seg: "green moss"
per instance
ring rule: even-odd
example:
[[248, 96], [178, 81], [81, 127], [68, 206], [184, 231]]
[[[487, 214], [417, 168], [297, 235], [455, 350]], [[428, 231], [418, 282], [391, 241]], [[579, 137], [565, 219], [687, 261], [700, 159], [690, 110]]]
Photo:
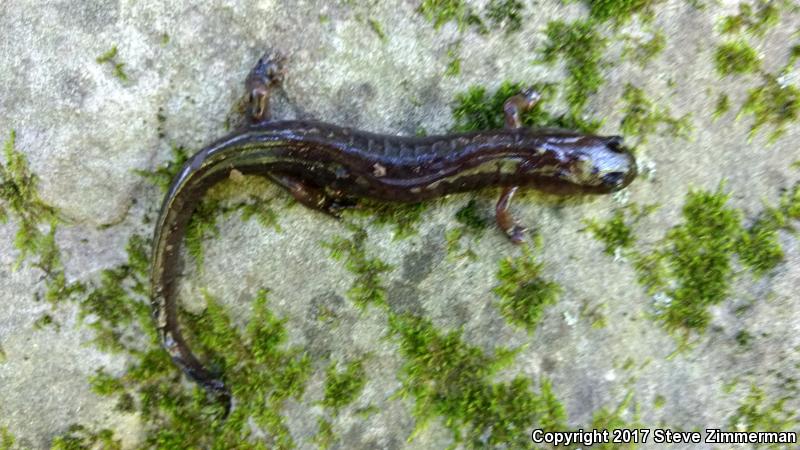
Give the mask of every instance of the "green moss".
[[566, 99], [571, 108], [572, 115], [579, 118], [583, 109], [590, 96], [595, 94], [604, 81], [600, 70], [602, 54], [606, 46], [606, 41], [598, 34], [592, 21], [577, 21], [569, 23], [561, 21], [550, 21], [545, 29], [547, 41], [541, 53], [541, 62], [552, 63], [559, 59], [563, 59], [568, 73], [566, 84]]
[[757, 276], [761, 276], [770, 271], [784, 260], [784, 253], [778, 239], [778, 224], [771, 220], [772, 214], [768, 214], [756, 220], [745, 232], [741, 234], [737, 247], [740, 262]]
[[437, 29], [446, 23], [451, 21], [455, 21], [461, 29], [470, 22], [470, 18], [474, 16], [472, 10], [461, 0], [423, 0], [419, 8], [419, 12], [423, 14], [427, 20], [433, 23], [435, 28]]
[[79, 318], [84, 321], [88, 321], [88, 326], [95, 331], [94, 344], [104, 351], [124, 351], [128, 349], [122, 335], [137, 323], [147, 323], [149, 329], [150, 313], [150, 305], [140, 299], [147, 295], [149, 288], [148, 270], [149, 266], [148, 254], [149, 242], [141, 236], [135, 235], [130, 238], [126, 248], [130, 262], [111, 269], [101, 271], [99, 285], [92, 287], [79, 302], [80, 309]]
[[543, 265], [535, 259], [530, 247], [524, 246], [522, 256], [515, 258], [508, 258], [501, 260], [497, 276], [499, 284], [492, 290], [500, 299], [499, 309], [508, 322], [525, 329], [530, 333], [534, 332], [545, 308], [550, 305], [556, 303], [563, 289], [556, 283], [546, 279], [540, 275]]
[[[787, 396], [771, 401], [762, 389], [753, 384], [748, 394], [728, 421], [728, 427], [733, 430], [740, 431], [770, 431], [775, 432], [796, 430], [800, 424], [800, 420], [793, 409], [785, 404], [791, 399]], [[769, 448], [781, 448], [776, 445]]]
[[381, 41], [385, 42], [389, 39], [383, 29], [382, 25], [374, 18], [371, 18], [367, 20], [369, 24], [374, 33], [378, 36]]
[[337, 441], [337, 437], [333, 430], [333, 425], [329, 421], [319, 417], [318, 422], [318, 431], [311, 442], [317, 445], [320, 450], [324, 450], [329, 448]]
[[46, 328], [52, 325], [56, 331], [60, 331], [60, 325], [54, 321], [53, 317], [49, 314], [44, 314], [38, 318], [33, 324], [33, 328], [38, 331]]
[[10, 216], [15, 218], [18, 227], [14, 240], [14, 246], [19, 252], [15, 267], [19, 268], [24, 261], [31, 257], [36, 257], [32, 265], [45, 273], [45, 299], [53, 303], [70, 297], [82, 291], [83, 287], [80, 283], [67, 284], [60, 253], [55, 240], [55, 236], [59, 219], [57, 210], [42, 202], [37, 191], [38, 178], [30, 171], [24, 154], [15, 149], [15, 132], [12, 130], [4, 146], [5, 165], [0, 164], [0, 223], [4, 223]]
[[367, 199], [359, 200], [359, 209], [351, 211], [353, 213], [362, 216], [371, 218], [371, 224], [379, 226], [385, 226], [389, 225], [394, 227], [394, 239], [398, 240], [407, 238], [416, 234], [417, 232], [416, 226], [421, 222], [423, 215], [429, 204], [425, 202], [413, 203], [380, 202]]
[[621, 251], [631, 249], [635, 242], [635, 236], [632, 227], [637, 222], [654, 211], [659, 205], [653, 204], [642, 206], [631, 204], [621, 208], [617, 208], [611, 218], [604, 222], [599, 221], [595, 219], [584, 219], [583, 221], [586, 225], [585, 231], [589, 231], [597, 239], [604, 244], [604, 252], [608, 255], [613, 255]]
[[604, 252], [609, 255], [613, 255], [618, 249], [629, 249], [635, 242], [635, 240], [631, 226], [627, 223], [625, 213], [619, 208], [607, 222], [600, 222], [594, 219], [585, 221], [587, 230], [593, 234], [595, 238], [604, 243]]
[[[238, 192], [249, 189], [257, 189], [256, 185], [264, 180], [253, 181], [256, 177], [245, 177], [244, 179], [231, 182], [224, 182], [214, 186], [198, 203], [191, 217], [185, 233], [185, 240], [187, 251], [193, 258], [198, 267], [202, 267], [204, 261], [203, 254], [203, 246], [205, 241], [218, 235], [217, 222], [220, 216], [227, 216], [241, 210], [243, 220], [247, 221], [254, 217], [263, 227], [272, 228], [277, 232], [281, 231], [278, 221], [278, 215], [271, 204], [272, 200], [259, 198], [255, 195], [250, 195], [248, 199], [231, 204], [226, 203], [226, 199], [230, 198], [234, 191]], [[174, 178], [188, 159], [189, 154], [186, 148], [179, 146], [171, 146], [172, 159], [153, 171], [138, 170], [136, 173], [166, 192]]]
[[324, 398], [321, 403], [324, 407], [331, 408], [337, 411], [343, 407], [353, 402], [361, 392], [366, 382], [366, 376], [363, 366], [363, 360], [357, 360], [348, 363], [343, 371], [338, 371], [336, 363], [332, 363], [326, 371], [325, 392]]
[[715, 57], [716, 69], [719, 74], [724, 76], [750, 73], [754, 73], [758, 71], [760, 67], [760, 62], [756, 52], [745, 40], [737, 40], [723, 43], [718, 46], [715, 53]]
[[497, 349], [494, 356], [489, 356], [479, 349], [463, 342], [460, 331], [441, 333], [426, 319], [409, 315], [391, 315], [389, 320], [391, 333], [399, 340], [401, 352], [407, 359], [402, 371], [403, 386], [398, 394], [402, 397], [413, 396], [415, 400], [413, 413], [417, 421], [415, 434], [426, 426], [430, 419], [439, 416], [452, 433], [455, 443], [463, 443], [468, 447], [527, 446], [529, 429], [541, 423], [558, 430], [565, 425], [564, 409], [554, 396], [549, 382], [542, 380], [542, 393], [537, 395], [530, 388], [530, 381], [524, 377], [518, 377], [509, 382], [495, 383], [491, 380], [496, 371], [508, 364], [513, 353], [505, 349]]
[[[0, 223], [5, 223], [10, 215], [17, 220], [19, 227], [13, 243], [20, 253], [17, 259], [17, 268], [29, 256], [39, 257], [33, 264], [47, 273], [60, 269], [60, 255], [54, 239], [57, 222], [57, 211], [40, 200], [37, 189], [38, 179], [30, 170], [25, 154], [15, 149], [16, 135], [13, 129], [4, 146], [5, 165], [0, 164]], [[44, 233], [41, 229], [41, 224], [49, 224], [49, 231]]]
[[484, 87], [478, 86], [471, 87], [465, 92], [457, 94], [452, 114], [454, 121], [453, 131], [458, 132], [498, 129], [503, 128], [504, 124], [503, 109], [503, 103], [510, 97], [519, 93], [523, 87], [519, 84], [506, 81], [502, 83], [494, 94], [489, 95]]
[[654, 397], [653, 404], [654, 409], [659, 409], [663, 408], [666, 403], [666, 399], [663, 395], [659, 394]]
[[90, 377], [89, 381], [92, 391], [101, 396], [110, 396], [124, 391], [124, 384], [118, 379], [105, 372], [102, 368], [97, 368], [94, 376]]
[[640, 145], [645, 143], [649, 135], [655, 133], [661, 125], [666, 125], [667, 133], [673, 136], [686, 138], [691, 134], [692, 128], [689, 113], [679, 118], [672, 117], [669, 108], [660, 106], [648, 99], [642, 90], [630, 84], [626, 84], [622, 99], [626, 104], [623, 111], [624, 115], [620, 125], [621, 130], [625, 136], [638, 136]]
[[503, 28], [509, 34], [519, 31], [522, 25], [522, 13], [524, 9], [524, 4], [517, 0], [490, 0], [486, 8], [485, 15], [489, 21], [493, 24], [495, 28]]
[[11, 450], [15, 448], [14, 446], [15, 442], [15, 437], [9, 432], [7, 427], [3, 426], [0, 426], [0, 450]]
[[51, 450], [88, 450], [98, 448], [109, 450], [118, 450], [122, 448], [120, 441], [113, 438], [113, 431], [106, 429], [98, 431], [92, 431], [81, 425], [72, 425], [64, 435], [59, 436], [54, 439], [51, 445]]
[[738, 345], [742, 347], [749, 347], [752, 342], [753, 338], [752, 334], [745, 330], [740, 330], [734, 338]]
[[[222, 406], [208, 397], [204, 390], [196, 385], [190, 392], [182, 386], [180, 371], [157, 344], [157, 339], [151, 335], [151, 346], [145, 349], [128, 348], [135, 362], [122, 377], [116, 379], [100, 371], [91, 380], [93, 388], [98, 394], [117, 396], [137, 406], [144, 425], [144, 447], [171, 448], [232, 448], [248, 443], [255, 448], [290, 448], [295, 445], [279, 411], [287, 399], [301, 397], [310, 372], [310, 359], [299, 348], [286, 346], [285, 322], [269, 311], [265, 291], [260, 291], [253, 303], [253, 313], [243, 333], [239, 332], [222, 308], [214, 299], [207, 297], [207, 309], [201, 314], [183, 314], [184, 331], [188, 340], [195, 345], [231, 388], [237, 404], [225, 420]], [[252, 442], [253, 426], [268, 434], [257, 443]], [[150, 318], [141, 318], [143, 324], [151, 324]]]
[[[628, 411], [630, 407], [633, 397], [633, 393], [629, 392], [624, 399], [615, 409], [611, 410], [604, 407], [599, 410], [594, 412], [591, 428], [601, 430], [609, 430], [609, 431], [625, 429], [634, 432], [645, 428], [638, 418], [638, 412], [634, 404], [633, 421], [627, 420], [623, 417], [629, 415]], [[593, 447], [602, 450], [635, 449], [639, 448], [639, 444], [643, 442], [643, 435], [639, 434], [638, 437], [632, 436], [630, 442], [624, 445], [620, 443], [603, 443]], [[648, 436], [648, 443], [650, 438]]]
[[643, 14], [647, 20], [652, 14], [652, 6], [664, 0], [582, 0], [590, 10], [590, 17], [600, 22], [610, 21], [617, 25], [622, 25], [630, 20], [634, 14]]
[[742, 232], [740, 239], [737, 245], [740, 262], [758, 277], [762, 276], [770, 271], [784, 260], [784, 253], [779, 241], [778, 231], [782, 229], [789, 231], [794, 230], [792, 219], [800, 219], [800, 183], [796, 183], [793, 187], [782, 194], [776, 206], [768, 206], [762, 211], [748, 228]]
[[715, 120], [719, 118], [725, 114], [730, 110], [730, 102], [729, 98], [727, 94], [720, 94], [718, 98], [716, 103], [714, 113], [713, 111], [712, 118]]
[[660, 29], [654, 32], [649, 40], [642, 42], [637, 42], [637, 45], [628, 44], [623, 50], [622, 56], [625, 58], [629, 58], [637, 63], [643, 68], [653, 59], [661, 53], [666, 46], [666, 39], [664, 34]]
[[524, 87], [531, 87], [542, 95], [542, 99], [530, 110], [520, 115], [524, 126], [547, 127], [557, 127], [588, 132], [595, 132], [600, 126], [599, 122], [587, 121], [571, 114], [555, 115], [543, 109], [549, 99], [555, 97], [555, 89], [553, 85], [540, 83], [525, 85], [516, 82], [504, 81], [494, 93], [489, 94], [485, 88], [480, 86], [471, 86], [467, 91], [457, 94], [452, 112], [454, 123], [452, 131], [457, 132], [498, 129], [504, 127], [503, 105], [508, 98], [521, 92]]
[[670, 229], [665, 238], [652, 253], [637, 256], [636, 266], [640, 282], [646, 286], [651, 293], [662, 293], [667, 300], [656, 305], [657, 309], [656, 316], [669, 331], [703, 332], [711, 319], [707, 309], [725, 299], [729, 291], [732, 269], [731, 260], [741, 233], [740, 212], [727, 206], [729, 195], [722, 192], [721, 188], [715, 192], [699, 190], [689, 192], [683, 210], [683, 222]]
[[113, 75], [117, 78], [124, 82], [128, 81], [128, 77], [124, 70], [125, 63], [119, 62], [118, 57], [118, 50], [115, 44], [111, 49], [96, 58], [96, 62], [99, 64], [110, 64], [113, 69]]
[[753, 122], [750, 128], [750, 139], [761, 127], [770, 125], [773, 129], [768, 138], [771, 144], [784, 134], [787, 126], [796, 121], [800, 110], [800, 89], [790, 84], [782, 85], [774, 75], [764, 74], [763, 84], [748, 91], [748, 96], [740, 111], [738, 116], [749, 115], [753, 116]]
[[154, 185], [159, 187], [162, 192], [166, 193], [170, 184], [181, 168], [188, 159], [189, 155], [188, 150], [181, 146], [172, 145], [170, 149], [171, 153], [171, 159], [164, 164], [153, 171], [138, 170], [134, 171]]
[[792, 188], [781, 196], [779, 209], [783, 216], [796, 220], [800, 219], [800, 183], [796, 183]]
[[477, 259], [477, 254], [469, 248], [462, 252], [462, 241], [469, 238], [476, 240], [482, 236], [489, 225], [489, 219], [480, 213], [475, 199], [471, 199], [465, 206], [458, 210], [455, 216], [455, 221], [461, 225], [446, 232], [447, 251], [449, 256], [461, 258]]
[[470, 199], [466, 205], [458, 210], [455, 215], [455, 220], [473, 233], [482, 233], [489, 227], [490, 221], [487, 217], [479, 213], [478, 205], [476, 199]]
[[445, 76], [455, 77], [460, 74], [461, 70], [461, 59], [459, 53], [460, 43], [449, 47], [447, 51], [447, 56], [449, 60], [447, 67], [445, 71]]
[[753, 3], [739, 3], [739, 14], [725, 17], [720, 24], [720, 31], [727, 34], [732, 33], [738, 33], [746, 31], [756, 36], [763, 36], [767, 30], [774, 26], [778, 23], [780, 16], [780, 10], [779, 5], [783, 2], [770, 0], [758, 0]]
[[695, 9], [700, 10], [704, 10], [706, 6], [706, 4], [701, 0], [686, 0], [686, 4], [687, 3]]
[[382, 274], [391, 270], [391, 266], [376, 258], [368, 258], [366, 255], [365, 242], [368, 234], [362, 229], [357, 229], [351, 239], [346, 239], [341, 236], [322, 244], [329, 249], [333, 258], [339, 260], [344, 260], [346, 267], [356, 278], [352, 286], [348, 291], [347, 296], [358, 306], [363, 308], [370, 304], [379, 305], [384, 305], [386, 301], [386, 290], [383, 285]]

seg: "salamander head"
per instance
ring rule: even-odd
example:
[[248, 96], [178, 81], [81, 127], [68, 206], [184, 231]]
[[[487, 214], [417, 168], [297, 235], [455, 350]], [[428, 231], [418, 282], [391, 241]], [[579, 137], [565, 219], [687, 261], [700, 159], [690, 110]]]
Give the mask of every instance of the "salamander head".
[[559, 177], [590, 192], [605, 193], [617, 191], [629, 185], [637, 174], [637, 167], [635, 159], [628, 149], [623, 146], [622, 138], [618, 136], [604, 137], [598, 137], [592, 136], [569, 153], [569, 157], [562, 167]]

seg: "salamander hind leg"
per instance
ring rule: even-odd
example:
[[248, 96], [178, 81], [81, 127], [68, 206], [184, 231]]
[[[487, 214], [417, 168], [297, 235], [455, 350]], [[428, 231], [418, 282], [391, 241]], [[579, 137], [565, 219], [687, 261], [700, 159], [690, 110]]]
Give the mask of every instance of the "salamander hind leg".
[[253, 123], [265, 122], [270, 120], [269, 99], [272, 90], [282, 82], [284, 74], [283, 67], [283, 56], [276, 52], [266, 52], [258, 61], [246, 78], [245, 83], [247, 110], [246, 114], [249, 120]]
[[342, 210], [355, 206], [355, 201], [348, 197], [341, 195], [335, 195], [302, 179], [293, 175], [281, 173], [269, 173], [267, 177], [281, 187], [288, 191], [293, 198], [306, 207], [319, 211], [339, 219]]
[[518, 224], [509, 211], [509, 207], [511, 200], [518, 189], [517, 185], [504, 188], [504, 189], [496, 205], [495, 214], [496, 222], [498, 226], [514, 244], [519, 244], [523, 242], [526, 228]]

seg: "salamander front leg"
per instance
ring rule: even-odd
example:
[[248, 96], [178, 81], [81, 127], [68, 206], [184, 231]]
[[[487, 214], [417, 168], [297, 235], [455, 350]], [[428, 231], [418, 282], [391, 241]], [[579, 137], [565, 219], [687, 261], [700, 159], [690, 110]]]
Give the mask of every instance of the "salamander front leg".
[[[518, 186], [505, 187], [496, 205], [496, 222], [498, 226], [509, 238], [513, 243], [518, 244], [522, 243], [526, 228], [518, 224], [509, 211], [509, 207], [511, 200], [518, 189]], [[529, 110], [537, 103], [540, 98], [540, 94], [532, 89], [528, 89], [518, 94], [511, 97], [504, 102], [505, 127], [511, 129], [523, 127], [521, 116], [522, 113]]]
[[282, 82], [284, 73], [282, 65], [283, 57], [279, 53], [273, 52], [267, 52], [259, 59], [257, 63], [249, 73], [245, 81], [246, 98], [247, 106], [247, 117], [253, 123], [265, 122], [270, 120], [269, 101], [270, 92]]
[[266, 176], [271, 180], [281, 187], [288, 191], [293, 198], [306, 207], [319, 211], [334, 217], [339, 218], [343, 209], [355, 206], [355, 202], [350, 198], [343, 196], [333, 196], [328, 194], [322, 189], [312, 185], [300, 178], [288, 174], [278, 173], [271, 173]]
[[529, 110], [534, 107], [541, 97], [539, 93], [533, 89], [529, 88], [516, 95], [511, 97], [506, 100], [503, 107], [505, 119], [505, 126], [510, 129], [519, 128], [523, 126], [521, 118], [521, 114]]

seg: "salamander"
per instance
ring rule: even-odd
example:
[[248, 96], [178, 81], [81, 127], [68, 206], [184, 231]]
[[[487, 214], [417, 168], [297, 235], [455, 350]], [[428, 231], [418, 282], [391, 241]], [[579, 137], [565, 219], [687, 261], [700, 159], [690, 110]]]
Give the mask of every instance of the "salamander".
[[510, 200], [519, 187], [530, 187], [561, 194], [580, 193], [610, 193], [626, 187], [636, 176], [637, 168], [634, 158], [619, 136], [600, 136], [559, 129], [530, 129], [521, 125], [520, 114], [532, 107], [540, 97], [534, 90], [525, 90], [504, 103], [505, 129], [422, 137], [409, 137], [377, 134], [317, 121], [301, 120], [272, 120], [269, 113], [269, 97], [283, 78], [281, 58], [266, 53], [250, 72], [245, 82], [248, 124], [202, 149], [187, 160], [174, 178], [163, 201], [154, 232], [151, 271], [151, 296], [153, 316], [163, 346], [182, 371], [230, 407], [230, 393], [225, 383], [202, 364], [190, 349], [180, 330], [176, 289], [181, 268], [180, 248], [192, 212], [208, 188], [235, 172], [265, 176], [288, 191], [299, 203], [337, 218], [343, 209], [354, 206], [357, 199], [366, 197], [382, 201], [416, 202], [453, 193], [501, 186], [502, 193], [496, 205], [496, 221], [500, 229], [516, 244], [524, 239], [524, 228], [515, 221], [509, 211]]

